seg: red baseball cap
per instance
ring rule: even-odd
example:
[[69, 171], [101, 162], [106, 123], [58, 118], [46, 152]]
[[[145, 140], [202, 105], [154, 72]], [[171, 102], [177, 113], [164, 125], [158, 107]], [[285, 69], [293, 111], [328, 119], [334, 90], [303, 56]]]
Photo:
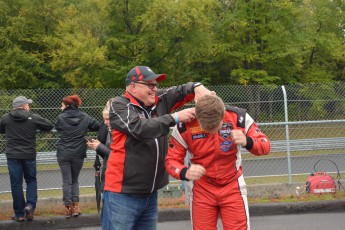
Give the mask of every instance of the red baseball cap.
[[166, 76], [165, 74], [156, 74], [152, 71], [150, 67], [144, 66], [137, 66], [133, 68], [128, 72], [126, 80], [126, 86], [130, 85], [132, 82], [141, 81], [149, 81], [156, 80], [157, 82], [165, 80]]

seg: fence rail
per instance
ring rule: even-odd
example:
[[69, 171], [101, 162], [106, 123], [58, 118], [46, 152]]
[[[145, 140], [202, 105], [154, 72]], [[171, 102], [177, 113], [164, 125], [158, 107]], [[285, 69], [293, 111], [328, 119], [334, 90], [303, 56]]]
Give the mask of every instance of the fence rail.
[[[328, 150], [343, 149], [345, 149], [345, 137], [338, 137], [336, 138], [324, 138], [302, 139], [292, 140], [288, 141], [290, 149], [291, 152], [304, 151]], [[271, 153], [283, 153], [287, 151], [287, 141], [285, 140], [279, 140], [277, 141], [271, 141]], [[245, 149], [243, 153], [248, 153]]]
[[[48, 152], [37, 152], [36, 163], [39, 164], [43, 165], [46, 164], [57, 164], [56, 151], [52, 151]], [[96, 152], [92, 150], [88, 150], [87, 153], [87, 158], [85, 158], [84, 162], [88, 162], [93, 161], [95, 160]], [[4, 166], [8, 164], [6, 162], [6, 158], [5, 154], [0, 154], [0, 166]]]
[[[288, 142], [284, 140], [271, 141], [271, 153], [286, 153], [288, 143], [291, 152], [304, 151], [330, 150], [345, 149], [345, 137], [337, 137], [335, 138], [323, 138], [303, 139], [291, 140]], [[38, 152], [36, 160], [38, 164], [50, 164], [57, 163], [56, 154], [55, 150], [48, 152]], [[95, 161], [95, 151], [91, 150], [87, 150], [87, 157], [84, 162]], [[6, 158], [5, 154], [0, 154], [0, 166], [6, 166]], [[246, 149], [242, 149], [242, 154], [247, 154], [249, 153]]]

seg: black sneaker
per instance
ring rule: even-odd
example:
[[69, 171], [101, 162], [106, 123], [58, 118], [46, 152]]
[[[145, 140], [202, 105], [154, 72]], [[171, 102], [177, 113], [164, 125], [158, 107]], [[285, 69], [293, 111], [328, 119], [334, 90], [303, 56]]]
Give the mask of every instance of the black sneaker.
[[34, 211], [33, 211], [31, 206], [29, 205], [27, 205], [24, 210], [25, 212], [25, 217], [28, 221], [32, 221], [34, 216]]

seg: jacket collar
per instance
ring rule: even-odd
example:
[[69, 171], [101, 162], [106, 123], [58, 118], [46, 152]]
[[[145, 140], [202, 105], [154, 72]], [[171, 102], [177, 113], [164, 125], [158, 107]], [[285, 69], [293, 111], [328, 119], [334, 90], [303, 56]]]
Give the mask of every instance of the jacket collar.
[[146, 107], [142, 101], [134, 96], [130, 93], [127, 90], [124, 95], [124, 96], [128, 98], [132, 104], [139, 106], [146, 109], [147, 111], [151, 110], [156, 107], [157, 103], [159, 98], [156, 95], [155, 98], [155, 103], [152, 105], [148, 107]]

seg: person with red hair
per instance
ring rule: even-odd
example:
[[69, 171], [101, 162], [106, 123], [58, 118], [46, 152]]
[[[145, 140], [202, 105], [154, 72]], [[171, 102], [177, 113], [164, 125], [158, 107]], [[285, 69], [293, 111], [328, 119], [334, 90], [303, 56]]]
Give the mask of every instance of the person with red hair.
[[98, 131], [100, 126], [99, 122], [78, 108], [83, 104], [81, 98], [77, 95], [70, 95], [63, 98], [61, 106], [62, 113], [58, 117], [55, 126], [56, 129], [60, 135], [60, 139], [57, 143], [57, 159], [62, 174], [63, 188], [63, 202], [65, 206], [65, 214], [66, 218], [70, 218], [72, 216], [78, 216], [81, 214], [79, 206], [79, 181], [78, 183], [79, 174], [82, 168], [87, 149], [85, 138], [88, 131]]

